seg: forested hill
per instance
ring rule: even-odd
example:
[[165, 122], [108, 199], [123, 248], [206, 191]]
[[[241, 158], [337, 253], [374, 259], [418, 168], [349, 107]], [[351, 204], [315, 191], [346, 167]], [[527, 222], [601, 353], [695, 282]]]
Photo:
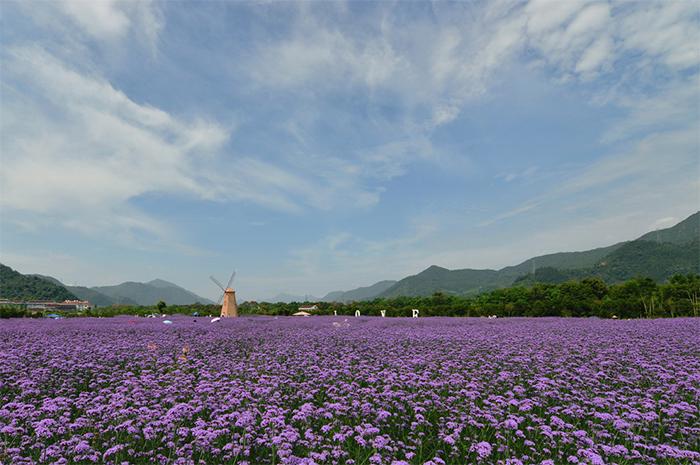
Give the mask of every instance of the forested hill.
[[680, 245], [668, 242], [654, 242], [646, 240], [637, 240], [626, 243], [612, 253], [602, 259], [594, 266], [589, 268], [572, 270], [562, 270], [550, 267], [541, 268], [516, 280], [515, 285], [528, 285], [536, 283], [560, 283], [572, 279], [582, 279], [588, 277], [595, 277], [600, 278], [609, 283], [617, 283], [636, 277], [641, 276], [650, 278], [657, 282], [664, 282], [671, 276], [677, 274], [700, 273], [700, 240], [696, 240]]
[[118, 285], [110, 286], [100, 286], [89, 288], [89, 290], [99, 293], [112, 299], [116, 302], [122, 304], [128, 304], [132, 302], [141, 305], [153, 305], [159, 301], [162, 300], [169, 304], [187, 305], [197, 302], [204, 303], [211, 303], [210, 300], [197, 295], [177, 285], [161, 279], [156, 279], [145, 283], [139, 282], [125, 282]]
[[38, 276], [24, 275], [7, 266], [0, 264], [0, 298], [16, 300], [51, 300], [55, 301], [74, 300], [78, 299], [75, 295], [62, 286]]
[[671, 228], [664, 229], [650, 232], [637, 239], [639, 240], [664, 243], [670, 243], [678, 245], [686, 244], [700, 239], [700, 212], [697, 212]]
[[402, 279], [377, 296], [387, 298], [403, 296], [428, 296], [435, 292], [441, 292], [450, 295], [470, 295], [515, 285], [526, 285], [538, 282], [549, 283], [559, 283], [571, 279], [581, 279], [587, 277], [599, 277], [609, 283], [617, 283], [639, 276], [652, 278], [657, 282], [663, 282], [675, 274], [700, 273], [700, 215], [699, 211], [673, 227], [648, 233], [637, 239], [587, 251], [555, 253], [531, 258], [519, 264], [496, 270], [463, 269], [451, 270], [436, 266], [432, 266], [418, 274]]
[[355, 301], [370, 300], [394, 285], [397, 281], [385, 280], [376, 283], [370, 286], [361, 287], [348, 291], [335, 291], [329, 293], [321, 300], [327, 302], [350, 302]]
[[97, 306], [126, 305], [154, 305], [159, 301], [164, 301], [168, 304], [183, 305], [192, 304], [198, 302], [205, 304], [212, 302], [168, 281], [157, 279], [145, 283], [133, 282], [127, 282], [113, 286], [105, 286], [88, 288], [83, 286], [65, 286], [58, 280], [50, 276], [38, 275], [24, 275], [1, 264], [2, 268], [2, 287], [0, 287], [0, 298], [28, 300], [57, 300], [74, 299], [87, 300]]

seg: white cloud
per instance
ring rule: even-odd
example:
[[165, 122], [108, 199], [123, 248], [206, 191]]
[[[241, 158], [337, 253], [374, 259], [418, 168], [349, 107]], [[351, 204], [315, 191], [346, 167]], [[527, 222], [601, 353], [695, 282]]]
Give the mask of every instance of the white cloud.
[[[136, 1], [114, 0], [85, 1], [80, 0], [67, 0], [59, 2], [49, 2], [41, 7], [51, 8], [70, 20], [86, 35], [99, 41], [115, 42], [124, 39], [130, 32], [145, 39], [149, 46], [155, 48], [159, 34], [164, 25], [162, 15], [155, 1], [150, 0]], [[38, 4], [34, 2], [33, 7], [39, 8]]]
[[262, 43], [246, 67], [256, 85], [287, 92], [291, 89], [300, 89], [317, 94], [357, 88], [372, 95], [397, 97], [394, 101], [399, 103], [404, 111], [420, 112], [427, 107], [428, 121], [418, 123], [430, 128], [448, 123], [456, 118], [464, 102], [483, 93], [496, 68], [507, 58], [520, 38], [518, 30], [523, 26], [519, 18], [499, 17], [489, 10], [481, 13], [489, 17], [489, 24], [472, 23], [467, 29], [456, 20], [450, 25], [440, 25], [422, 20], [401, 22], [389, 15], [381, 15], [380, 25], [370, 24], [360, 32], [337, 23], [331, 24], [305, 12], [294, 20], [290, 36]]
[[602, 65], [608, 61], [613, 54], [613, 43], [610, 37], [605, 36], [596, 40], [586, 49], [577, 63], [575, 69], [577, 73], [592, 77], [589, 75], [599, 69]]
[[[0, 171], [4, 191], [0, 202], [6, 219], [28, 224], [51, 223], [93, 234], [109, 233], [126, 241], [143, 234], [159, 238], [170, 236], [166, 225], [133, 207], [134, 199], [151, 192], [214, 201], [244, 201], [283, 211], [296, 212], [307, 206], [327, 210], [337, 205], [370, 206], [378, 201], [378, 190], [364, 186], [365, 174], [351, 163], [330, 157], [306, 156], [272, 162], [253, 155], [229, 155], [224, 149], [233, 129], [200, 118], [184, 119], [147, 104], [137, 103], [99, 76], [82, 74], [39, 47], [13, 47], [6, 51], [3, 90], [4, 101], [2, 126], [3, 162]], [[71, 205], [72, 219], [59, 214], [66, 205]]]
[[502, 179], [508, 183], [512, 182], [516, 180], [523, 180], [531, 178], [538, 172], [538, 166], [530, 166], [519, 172], [513, 172], [501, 173], [496, 176], [496, 179]]
[[564, 184], [556, 193], [571, 193], [597, 189], [625, 180], [636, 185], [647, 185], [649, 190], [663, 192], [666, 183], [677, 182], [677, 176], [683, 176], [688, 170], [697, 172], [700, 162], [698, 155], [700, 149], [698, 137], [698, 124], [694, 124], [681, 130], [653, 133], [634, 143], [630, 150], [606, 157], [592, 164]]
[[[399, 278], [421, 265], [430, 266], [430, 259], [425, 253], [426, 244], [439, 229], [438, 224], [433, 218], [424, 217], [416, 218], [406, 227], [405, 232], [394, 237], [380, 240], [367, 239], [345, 231], [329, 234], [298, 249], [291, 251], [289, 259], [284, 265], [281, 276], [272, 276], [260, 277], [266, 289], [287, 287], [298, 290], [323, 295], [331, 290], [344, 289], [372, 284], [377, 280]], [[258, 297], [270, 297], [269, 293]]]
[[[529, 44], [541, 54], [542, 60], [563, 77], [573, 76], [588, 79], [603, 71], [609, 71], [616, 60], [624, 60], [619, 66], [633, 69], [637, 72], [648, 73], [655, 66], [661, 65], [675, 71], [691, 68], [700, 65], [700, 49], [697, 45], [700, 41], [700, 8], [697, 3], [689, 1], [612, 3], [577, 1], [538, 0], [529, 2], [525, 9], [527, 17], [527, 33]], [[624, 59], [630, 54], [634, 56], [634, 61]]]
[[[254, 83], [265, 91], [300, 92], [316, 96], [356, 91], [363, 92], [373, 101], [391, 100], [402, 116], [396, 124], [405, 126], [429, 136], [434, 129], [453, 122], [469, 103], [483, 96], [499, 77], [499, 71], [520, 60], [544, 64], [559, 80], [578, 79], [588, 81], [622, 67], [631, 70], [635, 67], [645, 67], [645, 72], [659, 65], [675, 69], [691, 66], [700, 62], [700, 50], [692, 44], [700, 41], [697, 6], [692, 2], [661, 2], [610, 4], [606, 2], [534, 0], [526, 3], [504, 1], [452, 9], [446, 14], [436, 7], [437, 14], [429, 21], [425, 17], [396, 19], [389, 6], [373, 17], [379, 20], [363, 22], [350, 30], [338, 20], [330, 20], [307, 9], [293, 20], [290, 35], [262, 42], [246, 66]], [[644, 73], [636, 73], [635, 79], [641, 79]], [[629, 53], [636, 54], [631, 65]], [[303, 132], [295, 125], [295, 135]]]
[[482, 222], [479, 226], [486, 226], [527, 213], [535, 217], [547, 211], [591, 211], [603, 212], [611, 210], [643, 218], [653, 213], [660, 214], [674, 209], [684, 214], [697, 210], [697, 202], [700, 192], [700, 158], [700, 141], [697, 120], [681, 129], [655, 132], [634, 142], [622, 151], [609, 154], [568, 176], [562, 177], [562, 182], [546, 192], [494, 217]]
[[641, 95], [637, 94], [619, 95], [615, 97], [615, 103], [627, 113], [607, 129], [602, 138], [602, 142], [607, 143], [615, 142], [662, 129], [674, 129], [686, 127], [690, 124], [697, 127], [699, 114], [697, 102], [700, 85], [700, 75], [695, 74], [685, 78], [679, 78], [667, 81], [654, 95]]
[[286, 88], [291, 88], [307, 83], [310, 79], [316, 81], [319, 76], [324, 76], [323, 85], [331, 85], [343, 81], [350, 83], [359, 83], [370, 88], [383, 84], [392, 74], [398, 65], [399, 59], [386, 41], [357, 41], [335, 28], [325, 28], [316, 23], [311, 16], [304, 16], [293, 35], [271, 45], [263, 45], [256, 53], [251, 72], [254, 82], [265, 85]]
[[[24, 96], [25, 101], [9, 102], [6, 111], [14, 116], [3, 132], [14, 136], [4, 138], [12, 147], [7, 160], [15, 168], [3, 170], [17, 195], [4, 201], [21, 208], [32, 209], [49, 209], [66, 199], [47, 194], [64, 183], [64, 176], [81, 167], [82, 181], [62, 193], [99, 205], [102, 195], [124, 197], [141, 193], [134, 187], [150, 185], [153, 190], [177, 188], [203, 192], [191, 179], [187, 162], [201, 153], [219, 148], [228, 139], [228, 129], [199, 121], [190, 123], [179, 120], [157, 108], [138, 104], [100, 78], [83, 75], [71, 69], [41, 49], [33, 47], [20, 47], [9, 50], [6, 61], [9, 75], [33, 87], [36, 97]], [[38, 184], [28, 193], [21, 193], [21, 178], [35, 176], [41, 173], [43, 182]], [[38, 107], [47, 103], [46, 112]]]
[[538, 199], [530, 201], [522, 205], [481, 222], [479, 225], [481, 227], [489, 226], [500, 221], [511, 218], [518, 215], [531, 211], [537, 208], [541, 205], [542, 201]]
[[71, 19], [87, 33], [95, 38], [113, 40], [122, 38], [127, 32], [130, 26], [131, 21], [124, 11], [120, 7], [119, 2], [111, 0], [103, 0], [101, 1], [88, 2], [82, 1], [72, 1], [58, 2], [59, 8], [63, 13]]
[[569, 21], [580, 9], [586, 3], [583, 1], [532, 0], [527, 5], [524, 12], [528, 15], [527, 26], [529, 33], [537, 35], [547, 33], [554, 29], [559, 28], [561, 24]]
[[605, 3], [538, 1], [529, 3], [525, 10], [528, 17], [527, 36], [528, 43], [538, 51], [545, 63], [554, 68], [562, 75], [578, 74], [588, 79], [605, 64], [613, 60], [615, 52], [611, 35], [611, 24], [613, 24], [610, 7]]
[[693, 1], [671, 1], [667, 2], [644, 2], [623, 17], [620, 24], [620, 34], [622, 46], [626, 49], [644, 53], [659, 60], [667, 66], [673, 69], [685, 69], [700, 65], [700, 28], [698, 24], [700, 20], [700, 4]]

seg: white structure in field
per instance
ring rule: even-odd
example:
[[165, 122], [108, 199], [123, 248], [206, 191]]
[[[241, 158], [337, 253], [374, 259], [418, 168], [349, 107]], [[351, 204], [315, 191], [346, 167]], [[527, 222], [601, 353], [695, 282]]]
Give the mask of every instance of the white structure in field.
[[412, 309], [412, 317], [414, 318], [418, 318], [419, 316], [419, 310], [417, 309]]
[[301, 312], [311, 312], [319, 310], [319, 309], [318, 305], [314, 304], [315, 305], [306, 306], [302, 306], [298, 307], [298, 311]]
[[35, 310], [51, 310], [74, 311], [84, 311], [93, 308], [93, 306], [88, 300], [64, 300], [63, 302], [49, 301], [41, 301], [37, 300], [29, 301], [4, 299], [0, 299], [0, 305], [10, 305], [24, 307]]
[[386, 310], [380, 310], [381, 317], [385, 317], [386, 315]]
[[360, 312], [361, 311], [357, 310], [355, 312], [355, 317], [360, 317]]

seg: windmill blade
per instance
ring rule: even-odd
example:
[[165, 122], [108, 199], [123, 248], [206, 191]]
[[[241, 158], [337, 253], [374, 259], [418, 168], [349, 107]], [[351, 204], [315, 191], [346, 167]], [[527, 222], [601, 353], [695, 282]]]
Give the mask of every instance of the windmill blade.
[[234, 270], [231, 275], [227, 285], [226, 288], [229, 288], [231, 285], [234, 279], [236, 272], [235, 270]]
[[220, 306], [223, 299], [224, 295], [223, 293], [222, 293], [217, 302], [217, 307], [219, 304]]
[[210, 278], [217, 286], [221, 288], [222, 291], [226, 290], [225, 289], [223, 285], [215, 278], [212, 276], [210, 276]]

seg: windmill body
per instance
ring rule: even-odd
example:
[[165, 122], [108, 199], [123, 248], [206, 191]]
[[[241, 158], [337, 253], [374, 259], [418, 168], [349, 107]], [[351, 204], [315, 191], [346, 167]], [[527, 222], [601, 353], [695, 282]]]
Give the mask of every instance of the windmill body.
[[235, 293], [235, 292], [231, 287], [225, 289], [224, 293], [223, 302], [221, 310], [221, 317], [238, 317], [238, 310]]
[[223, 302], [220, 317], [238, 317], [238, 310], [235, 293], [235, 290], [231, 287], [236, 273], [234, 271], [225, 287], [217, 280], [212, 276], [209, 278], [224, 292], [218, 302]]

